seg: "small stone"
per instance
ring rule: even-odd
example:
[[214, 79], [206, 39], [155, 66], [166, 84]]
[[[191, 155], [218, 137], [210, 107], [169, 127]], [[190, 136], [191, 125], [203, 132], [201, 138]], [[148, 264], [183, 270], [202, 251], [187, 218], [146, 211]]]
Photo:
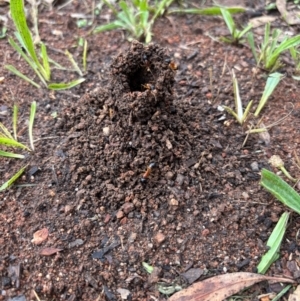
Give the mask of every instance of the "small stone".
[[106, 224], [110, 221], [111, 217], [111, 215], [110, 214], [106, 214], [104, 221], [105, 225]]
[[120, 219], [124, 217], [124, 212], [121, 210], [119, 210], [116, 215], [117, 219]]
[[104, 126], [103, 131], [104, 136], [109, 136], [110, 132], [109, 127], [105, 127]]
[[169, 205], [172, 206], [178, 206], [179, 204], [178, 200], [177, 200], [173, 198], [170, 200], [169, 201]]
[[154, 236], [153, 240], [156, 245], [160, 245], [165, 241], [166, 237], [163, 233], [159, 232]]
[[128, 220], [127, 217], [122, 218], [120, 221], [121, 226], [122, 225], [126, 224]]
[[74, 207], [70, 205], [66, 205], [64, 208], [65, 215], [66, 214], [68, 214], [72, 212], [74, 208]]
[[204, 229], [202, 232], [202, 236], [204, 236], [204, 237], [209, 235], [210, 231], [208, 229]]
[[200, 213], [200, 211], [198, 210], [194, 210], [193, 213], [194, 216], [198, 216]]
[[132, 211], [134, 210], [134, 204], [129, 202], [127, 202], [123, 204], [122, 209], [125, 214], [127, 214]]
[[166, 173], [166, 177], [168, 180], [172, 180], [173, 176], [174, 178], [174, 173], [173, 173], [170, 171]]
[[251, 167], [252, 171], [258, 172], [259, 171], [259, 167], [257, 162], [256, 161], [251, 163]]
[[136, 239], [137, 235], [137, 233], [132, 232], [129, 237], [128, 240], [129, 243], [133, 243]]
[[248, 193], [244, 191], [243, 193], [242, 191], [242, 194], [243, 198], [247, 200], [248, 198], [249, 200], [249, 194]]

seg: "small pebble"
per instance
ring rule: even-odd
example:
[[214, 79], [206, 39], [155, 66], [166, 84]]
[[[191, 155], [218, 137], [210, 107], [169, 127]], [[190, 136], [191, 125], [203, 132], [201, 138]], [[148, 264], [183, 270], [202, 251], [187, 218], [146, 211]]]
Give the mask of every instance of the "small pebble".
[[116, 215], [117, 219], [120, 219], [124, 217], [124, 212], [121, 210], [119, 210]]
[[154, 236], [153, 240], [156, 245], [160, 245], [165, 241], [166, 237], [163, 233], [159, 232]]
[[259, 171], [258, 163], [255, 161], [251, 163], [251, 167], [252, 171], [256, 171], [255, 172]]
[[179, 204], [178, 200], [177, 200], [173, 198], [170, 200], [169, 201], [169, 205], [172, 206], [178, 206]]

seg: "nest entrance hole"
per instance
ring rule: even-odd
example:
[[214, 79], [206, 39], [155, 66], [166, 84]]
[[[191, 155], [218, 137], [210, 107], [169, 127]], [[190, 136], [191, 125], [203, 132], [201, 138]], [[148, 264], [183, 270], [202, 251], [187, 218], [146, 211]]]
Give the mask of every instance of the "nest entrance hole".
[[150, 88], [147, 87], [153, 86], [151, 87], [155, 86], [155, 75], [155, 71], [153, 67], [151, 70], [151, 66], [139, 66], [136, 70], [128, 75], [128, 82], [130, 89], [131, 92], [139, 91], [142, 92]]

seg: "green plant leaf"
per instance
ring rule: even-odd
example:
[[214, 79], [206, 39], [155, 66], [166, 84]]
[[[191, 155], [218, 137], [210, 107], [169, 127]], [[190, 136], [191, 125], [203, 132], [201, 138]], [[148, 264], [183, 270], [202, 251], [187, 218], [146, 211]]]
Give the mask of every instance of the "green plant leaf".
[[0, 133], [0, 137], [6, 137], [13, 140], [14, 139], [7, 128], [0, 122], [0, 131], [1, 129]]
[[281, 53], [287, 50], [292, 47], [296, 46], [300, 44], [300, 35], [294, 37], [286, 39], [283, 41], [281, 43], [274, 51], [270, 57], [270, 64], [272, 65], [274, 62], [278, 57]]
[[30, 151], [30, 149], [25, 145], [12, 139], [5, 137], [1, 137], [0, 135], [0, 144], [12, 147], [16, 147]]
[[97, 33], [105, 31], [117, 29], [121, 28], [120, 24], [116, 24], [115, 22], [112, 22], [104, 25], [98, 26], [93, 30], [94, 35], [96, 33]]
[[13, 20], [17, 30], [21, 37], [27, 50], [31, 57], [35, 62], [38, 66], [39, 63], [35, 50], [31, 34], [27, 25], [25, 13], [24, 14], [23, 0], [14, 0], [10, 1], [10, 8], [11, 16]]
[[[45, 86], [47, 86], [45, 81], [43, 77], [39, 71], [37, 66], [35, 62], [25, 54], [19, 46], [20, 45], [17, 45], [13, 39], [9, 38], [9, 42], [11, 45], [22, 57], [30, 66], [33, 69]], [[14, 68], [15, 70], [17, 69], [15, 68]], [[18, 72], [20, 73], [19, 70]]]
[[145, 262], [142, 262], [142, 266], [143, 266], [147, 273], [151, 274], [153, 272], [154, 268], [154, 267]]
[[222, 8], [221, 7], [221, 12], [224, 20], [230, 32], [231, 36], [235, 37], [234, 36], [235, 30], [236, 26], [235, 28], [235, 23], [231, 15], [226, 9]]
[[51, 72], [49, 64], [49, 60], [48, 58], [47, 51], [46, 47], [44, 43], [41, 43], [41, 51], [43, 63], [43, 65], [45, 72], [45, 78], [48, 82], [49, 81], [51, 76]]
[[262, 169], [261, 174], [261, 179], [260, 184], [268, 191], [280, 201], [285, 205], [299, 214], [300, 214], [300, 195], [288, 184], [278, 176], [272, 172], [268, 170], [264, 169]]
[[[168, 14], [175, 13], [191, 14], [210, 15], [221, 15], [221, 7], [208, 7], [210, 8], [199, 9], [195, 8], [185, 9], [173, 9], [168, 12]], [[238, 13], [245, 12], [245, 8], [239, 7], [226, 7], [227, 11], [232, 14]]]
[[267, 252], [267, 253], [263, 255], [259, 264], [257, 267], [258, 274], [259, 273], [264, 275], [273, 262], [275, 262], [279, 257], [279, 253], [278, 253], [283, 238], [286, 230], [287, 224], [289, 218], [289, 214], [288, 212], [284, 212], [277, 223], [269, 238], [267, 242], [267, 246], [270, 248]]
[[71, 53], [67, 50], [66, 49], [65, 53], [69, 59], [71, 63], [76, 71], [80, 76], [83, 76], [82, 72], [79, 67], [75, 60], [74, 59]]
[[276, 88], [283, 76], [281, 73], [276, 72], [269, 75], [267, 80], [265, 88], [263, 94], [256, 110], [254, 114], [255, 117], [258, 117], [259, 114], [262, 109], [265, 105], [268, 99], [273, 92], [275, 88]]
[[31, 107], [29, 121], [28, 129], [29, 133], [29, 138], [32, 151], [33, 149], [34, 151], [33, 134], [33, 127], [34, 121], [36, 110], [36, 101], [34, 101], [31, 103]]
[[23, 167], [14, 175], [6, 182], [0, 187], [0, 192], [8, 188], [21, 176], [25, 169], [28, 165], [27, 165]]
[[25, 157], [24, 155], [18, 154], [13, 153], [0, 150], [0, 156], [5, 157], [15, 158], [24, 159]]
[[254, 39], [254, 36], [252, 32], [249, 32], [247, 36], [248, 40], [248, 43], [251, 49], [253, 55], [257, 64], [259, 63], [259, 59], [256, 51]]
[[235, 106], [237, 117], [238, 115], [238, 120], [240, 124], [242, 123], [243, 113], [242, 101], [241, 100], [239, 91], [238, 82], [234, 72], [234, 70], [232, 70], [233, 89], [234, 93]]
[[36, 54], [31, 34], [27, 25], [26, 18], [24, 11], [23, 0], [13, 0], [11, 1], [10, 2], [10, 8], [11, 16], [18, 32], [25, 46], [25, 47], [33, 61], [34, 61], [38, 68], [44, 78], [47, 78], [47, 75], [43, 67], [40, 63]]
[[88, 44], [86, 39], [84, 40], [83, 53], [83, 61], [82, 61], [84, 73], [85, 72], [87, 71], [87, 54]]
[[48, 88], [54, 90], [60, 90], [69, 89], [78, 85], [85, 81], [84, 77], [79, 79], [77, 79], [68, 83], [52, 83], [48, 85]]
[[14, 66], [10, 65], [6, 65], [5, 68], [10, 71], [17, 76], [18, 76], [24, 80], [28, 82], [37, 88], [40, 88], [40, 85], [39, 85], [33, 81], [25, 75], [16, 69]]
[[250, 24], [243, 29], [243, 30], [238, 32], [238, 39], [241, 39], [246, 33], [252, 29], [252, 25]]
[[17, 142], [17, 127], [18, 111], [18, 107], [15, 103], [13, 106], [13, 128], [14, 138]]

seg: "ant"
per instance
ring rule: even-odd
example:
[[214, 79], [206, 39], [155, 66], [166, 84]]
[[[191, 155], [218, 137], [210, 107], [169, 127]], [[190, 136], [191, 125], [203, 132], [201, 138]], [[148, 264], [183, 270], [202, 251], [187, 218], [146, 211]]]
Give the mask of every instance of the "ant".
[[146, 84], [142, 84], [141, 87], [146, 90], [150, 90], [150, 91], [155, 89], [154, 85], [147, 83]]
[[169, 68], [174, 71], [178, 70], [178, 65], [172, 61], [169, 63]]
[[151, 63], [148, 59], [147, 55], [145, 54], [142, 55], [142, 60], [144, 64], [142, 65], [146, 70], [147, 72], [151, 73], [152, 77], [154, 77], [152, 72], [150, 68], [151, 67]]
[[156, 164], [153, 162], [151, 163], [150, 163], [142, 177], [140, 181], [141, 181], [141, 183], [145, 184], [151, 173]]
[[157, 101], [157, 91], [155, 90], [155, 86], [151, 84], [147, 83], [145, 84], [141, 84], [141, 88], [145, 90], [143, 91], [148, 91], [154, 96], [156, 103]]
[[178, 66], [175, 62], [171, 61], [171, 60], [170, 58], [166, 58], [165, 61], [167, 63], [169, 68], [174, 71], [178, 70]]

